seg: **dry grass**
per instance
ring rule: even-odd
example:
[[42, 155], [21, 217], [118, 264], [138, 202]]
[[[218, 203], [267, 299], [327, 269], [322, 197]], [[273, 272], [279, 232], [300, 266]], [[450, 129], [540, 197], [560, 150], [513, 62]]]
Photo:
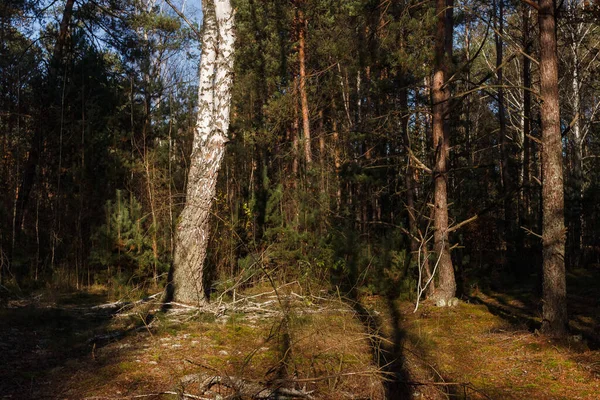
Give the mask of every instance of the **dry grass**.
[[[0, 310], [0, 317], [8, 324], [0, 325], [0, 365], [0, 390], [13, 398], [116, 399], [155, 394], [144, 398], [175, 399], [178, 391], [208, 399], [225, 398], [234, 392], [221, 384], [204, 392], [199, 384], [181, 384], [183, 378], [192, 374], [234, 376], [264, 387], [283, 386], [311, 393], [313, 399], [358, 399], [404, 398], [396, 390], [395, 379], [410, 387], [412, 398], [433, 399], [597, 399], [600, 392], [600, 351], [589, 349], [585, 340], [550, 341], [530, 331], [527, 324], [536, 315], [512, 317], [510, 313], [530, 307], [517, 297], [481, 294], [481, 299], [491, 305], [461, 303], [458, 307], [441, 309], [425, 303], [413, 314], [413, 304], [389, 301], [380, 297], [361, 298], [359, 302], [324, 295], [312, 296], [301, 292], [299, 286], [289, 285], [278, 290], [279, 298], [267, 287], [236, 294], [235, 304], [231, 298], [222, 304], [241, 305], [213, 311], [192, 310], [160, 314], [153, 303], [142, 304], [117, 316], [99, 316], [69, 304], [82, 302], [92, 304], [100, 299], [100, 293], [80, 294], [71, 299], [53, 298], [51, 305], [38, 298], [36, 304], [16, 304], [16, 308]], [[90, 337], [113, 332], [124, 333], [90, 343]], [[574, 316], [585, 323], [585, 314]], [[490, 313], [504, 306], [504, 312]]]
[[[550, 340], [529, 331], [522, 325], [510, 323], [501, 317], [491, 314], [486, 306], [462, 303], [457, 308], [441, 309], [426, 305], [416, 314], [410, 314], [411, 304], [398, 305], [405, 313], [404, 326], [407, 332], [407, 348], [418, 354], [441, 375], [437, 379], [451, 382], [472, 384], [480, 393], [466, 389], [466, 397], [470, 399], [488, 398], [499, 399], [597, 399], [600, 392], [600, 352], [590, 350], [584, 342], [568, 340], [562, 342]], [[458, 390], [451, 394], [453, 398], [465, 398], [465, 390]], [[433, 373], [431, 379], [437, 378]]]
[[[223, 376], [234, 376], [267, 387], [280, 384], [313, 393], [313, 398], [339, 399], [352, 397], [382, 399], [384, 395], [381, 372], [373, 362], [364, 329], [349, 307], [334, 300], [318, 300], [320, 305], [308, 300], [287, 303], [282, 317], [264, 316], [257, 314], [229, 313], [216, 317], [212, 314], [197, 313], [186, 316], [184, 323], [174, 321], [170, 315], [160, 315], [154, 321], [150, 330], [132, 330], [148, 312], [139, 308], [124, 318], [115, 318], [107, 329], [112, 332], [130, 329], [131, 333], [101, 347], [91, 348], [88, 355], [50, 372], [47, 376], [48, 382], [60, 383], [57, 394], [67, 399], [123, 397], [177, 390], [182, 378], [191, 374], [202, 373]], [[205, 393], [191, 385], [182, 389], [189, 394], [211, 398], [232, 393], [230, 389], [217, 386]], [[266, 301], [273, 294], [253, 297], [253, 301]], [[162, 395], [166, 398], [176, 398], [172, 395]]]

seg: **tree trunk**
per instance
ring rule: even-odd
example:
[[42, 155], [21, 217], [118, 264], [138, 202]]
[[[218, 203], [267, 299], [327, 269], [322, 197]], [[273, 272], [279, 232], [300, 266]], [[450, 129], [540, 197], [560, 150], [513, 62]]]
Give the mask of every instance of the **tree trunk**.
[[230, 107], [233, 67], [234, 36], [233, 25], [233, 10], [228, 0], [203, 0], [204, 23], [202, 41], [202, 55], [200, 69], [198, 116], [194, 139], [187, 185], [186, 204], [180, 218], [176, 234], [176, 246], [173, 267], [173, 276], [166, 295], [172, 294], [175, 301], [199, 304], [206, 301], [203, 284], [204, 274], [204, 266], [207, 250], [211, 206], [215, 193], [218, 174], [225, 151], [225, 146], [230, 119]]
[[574, 114], [571, 132], [572, 146], [572, 176], [573, 202], [570, 215], [570, 236], [571, 238], [569, 259], [571, 268], [579, 266], [581, 262], [583, 210], [583, 141], [581, 125], [581, 80], [579, 72], [579, 46], [574, 39], [572, 46], [573, 58], [573, 75], [572, 79], [573, 101], [573, 108]]
[[517, 177], [512, 168], [512, 143], [509, 143], [507, 136], [507, 128], [505, 102], [503, 65], [503, 51], [504, 43], [503, 39], [504, 29], [504, 0], [498, 0], [497, 13], [497, 29], [495, 34], [496, 54], [497, 84], [499, 131], [501, 186], [505, 194], [504, 201], [504, 235], [505, 249], [504, 266], [507, 267], [513, 266], [515, 255], [515, 230], [517, 214], [515, 200], [517, 196], [507, 195], [512, 192], [514, 187], [513, 182]]
[[300, 77], [299, 88], [301, 100], [301, 106], [304, 141], [304, 153], [307, 166], [312, 163], [311, 138], [310, 124], [308, 100], [306, 88], [306, 40], [307, 22], [302, 9], [302, 3], [298, 7], [298, 15], [297, 19], [298, 27], [298, 35], [299, 45], [298, 52]]
[[413, 257], [416, 257], [419, 250], [419, 242], [417, 239], [417, 223], [415, 205], [415, 200], [414, 179], [415, 171], [409, 153], [412, 149], [408, 127], [409, 122], [408, 105], [408, 91], [402, 79], [400, 79], [400, 84], [401, 86], [399, 96], [401, 119], [401, 127], [404, 143], [407, 150], [407, 167], [405, 175], [406, 201], [409, 225], [411, 253]]
[[437, 268], [439, 272], [439, 280], [434, 297], [439, 305], [448, 304], [449, 299], [455, 296], [456, 288], [455, 276], [449, 249], [448, 229], [447, 161], [449, 153], [449, 129], [448, 120], [450, 93], [447, 83], [448, 66], [452, 61], [451, 49], [452, 39], [447, 36], [452, 33], [452, 16], [453, 0], [436, 0], [436, 9], [437, 21], [435, 39], [435, 68], [432, 87], [433, 113], [433, 142], [435, 154], [434, 187], [434, 230], [434, 250], [436, 254]]
[[568, 321], [567, 316], [565, 270], [564, 254], [565, 249], [564, 209], [562, 143], [561, 138], [559, 104], [557, 48], [555, 10], [553, 0], [540, 0], [538, 14], [540, 34], [540, 77], [542, 102], [541, 107], [542, 149], [542, 218], [543, 254], [543, 312], [542, 331], [549, 335], [560, 336], [565, 334]]
[[531, 133], [531, 119], [532, 115], [531, 110], [531, 61], [529, 57], [531, 44], [529, 35], [530, 25], [530, 15], [531, 11], [528, 5], [523, 5], [523, 48], [524, 52], [523, 61], [523, 128], [523, 155], [522, 190], [521, 219], [524, 226], [529, 226], [531, 213], [531, 190], [530, 186], [531, 180], [531, 148], [532, 144], [530, 139]]

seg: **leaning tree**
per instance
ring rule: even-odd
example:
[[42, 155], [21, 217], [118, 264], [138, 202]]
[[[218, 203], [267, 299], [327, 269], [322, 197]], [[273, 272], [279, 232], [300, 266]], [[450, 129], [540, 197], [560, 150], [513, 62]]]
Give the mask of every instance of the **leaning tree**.
[[203, 14], [202, 51], [200, 67], [198, 113], [193, 143], [186, 195], [186, 203], [177, 227], [176, 238], [176, 247], [174, 257], [172, 275], [169, 285], [174, 300], [186, 303], [201, 303], [205, 301], [203, 282], [209, 232], [210, 209], [215, 195], [217, 179], [225, 151], [225, 147], [230, 120], [230, 108], [233, 76], [234, 36], [234, 13], [230, 0], [202, 0]]

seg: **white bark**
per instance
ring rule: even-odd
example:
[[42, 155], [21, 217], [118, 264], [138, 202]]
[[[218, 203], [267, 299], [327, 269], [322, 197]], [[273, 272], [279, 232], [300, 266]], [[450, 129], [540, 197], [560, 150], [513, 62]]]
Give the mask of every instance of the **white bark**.
[[200, 68], [198, 116], [193, 145], [186, 197], [186, 205], [181, 215], [176, 234], [176, 245], [173, 268], [173, 278], [171, 282], [174, 299], [179, 302], [199, 304], [205, 302], [203, 283], [205, 262], [209, 235], [210, 210], [215, 193], [218, 174], [225, 151], [230, 120], [230, 106], [233, 77], [233, 60], [235, 36], [233, 28], [234, 22], [234, 14], [229, 0], [202, 0], [204, 19], [202, 39], [202, 54]]

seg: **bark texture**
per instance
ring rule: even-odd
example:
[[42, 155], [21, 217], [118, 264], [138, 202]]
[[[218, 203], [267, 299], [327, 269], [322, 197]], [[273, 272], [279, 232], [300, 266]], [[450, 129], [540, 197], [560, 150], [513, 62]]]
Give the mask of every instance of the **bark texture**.
[[195, 133], [188, 179], [185, 207], [181, 215], [176, 234], [176, 245], [173, 268], [173, 275], [170, 283], [174, 301], [198, 304], [206, 301], [203, 284], [204, 274], [204, 265], [207, 249], [211, 208], [216, 189], [217, 178], [225, 150], [230, 119], [230, 108], [233, 67], [233, 55], [235, 38], [233, 28], [234, 21], [232, 8], [229, 0], [202, 0], [204, 19], [202, 39], [202, 55], [200, 67], [198, 118]]
[[560, 336], [566, 334], [567, 318], [565, 268], [564, 254], [565, 249], [563, 171], [562, 146], [560, 124], [556, 27], [555, 9], [553, 0], [540, 0], [538, 14], [540, 33], [540, 77], [542, 102], [541, 107], [542, 147], [542, 206], [543, 218], [542, 225], [543, 247], [543, 313], [542, 332], [554, 336]]
[[438, 286], [433, 298], [441, 305], [445, 305], [455, 295], [456, 289], [455, 276], [449, 249], [448, 226], [447, 163], [449, 152], [449, 130], [448, 121], [450, 93], [447, 83], [448, 67], [451, 62], [451, 49], [452, 39], [448, 37], [452, 32], [452, 14], [453, 0], [436, 0], [436, 10], [437, 20], [435, 40], [435, 68], [432, 87], [433, 115], [433, 142], [435, 153], [434, 188], [434, 203], [435, 207], [434, 214], [434, 249], [439, 275]]

